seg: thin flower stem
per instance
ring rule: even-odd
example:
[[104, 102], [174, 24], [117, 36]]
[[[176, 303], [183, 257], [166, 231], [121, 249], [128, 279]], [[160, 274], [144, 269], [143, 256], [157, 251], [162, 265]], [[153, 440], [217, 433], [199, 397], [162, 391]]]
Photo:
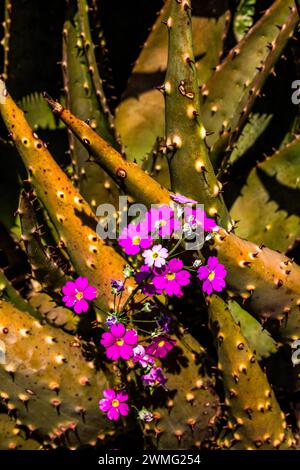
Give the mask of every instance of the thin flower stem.
[[[137, 330], [147, 334], [148, 335], [149, 335], [149, 331], [147, 331], [139, 327], [136, 329], [139, 329]], [[148, 337], [151, 338], [151, 336]]]
[[173, 256], [168, 256], [168, 259], [171, 259], [183, 253], [185, 253], [185, 250], [181, 251], [172, 255]]
[[154, 320], [133, 320], [133, 322], [139, 322], [152, 323], [156, 323], [156, 321]]
[[184, 239], [182, 238], [179, 240], [178, 241], [171, 251], [169, 252], [169, 256], [178, 248]]
[[142, 285], [138, 285], [131, 293], [126, 300], [122, 308], [123, 313], [125, 309], [132, 299], [137, 293], [140, 289], [141, 289]]
[[126, 277], [123, 285], [123, 289], [120, 294], [119, 300], [117, 308], [117, 312], [119, 312], [121, 300], [123, 295], [123, 291], [124, 292], [127, 279]]

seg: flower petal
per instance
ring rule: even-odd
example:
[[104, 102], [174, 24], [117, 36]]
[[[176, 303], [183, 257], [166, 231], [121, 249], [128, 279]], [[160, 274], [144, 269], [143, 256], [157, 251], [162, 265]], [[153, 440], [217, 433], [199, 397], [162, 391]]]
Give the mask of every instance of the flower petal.
[[111, 407], [108, 412], [107, 415], [108, 419], [114, 421], [118, 420], [119, 418], [119, 413], [118, 408], [112, 407]]
[[111, 405], [111, 400], [109, 399], [101, 399], [99, 402], [99, 409], [100, 407], [101, 411], [106, 412], [110, 409]]
[[128, 415], [129, 411], [129, 407], [128, 404], [124, 403], [121, 403], [118, 408], [119, 411], [121, 415], [125, 416]]
[[197, 275], [200, 280], [203, 280], [208, 278], [209, 274], [209, 269], [205, 266], [201, 266], [198, 270]]
[[62, 301], [65, 303], [66, 307], [73, 307], [76, 301], [76, 298], [75, 297], [71, 297], [66, 295], [66, 297], [65, 295], [62, 299]]
[[126, 330], [124, 325], [122, 324], [123, 323], [113, 324], [110, 330], [111, 334], [115, 336], [115, 338], [122, 338], [124, 335]]
[[83, 299], [77, 301], [74, 306], [74, 310], [77, 314], [81, 314], [83, 312], [87, 312], [89, 308], [89, 306], [87, 302]]
[[84, 291], [83, 294], [84, 298], [88, 300], [92, 300], [96, 298], [97, 296], [97, 290], [96, 288], [92, 286], [88, 286]]
[[71, 295], [75, 293], [76, 287], [75, 283], [71, 281], [68, 281], [62, 288], [62, 292], [66, 295]]
[[88, 278], [84, 277], [78, 277], [75, 281], [76, 288], [80, 291], [82, 292], [87, 288], [88, 284]]
[[214, 269], [218, 266], [219, 262], [217, 257], [211, 256], [208, 259], [207, 263], [207, 267], [208, 267], [210, 271], [214, 271]]
[[123, 338], [126, 344], [132, 345], [136, 345], [138, 341], [138, 335], [136, 331], [136, 330], [131, 329], [126, 332]]
[[115, 338], [110, 332], [106, 332], [102, 334], [100, 343], [106, 348], [112, 346], [115, 342]]
[[117, 345], [115, 344], [106, 349], [106, 356], [110, 359], [114, 360], [118, 360], [120, 357], [120, 347]]
[[128, 398], [129, 398], [127, 393], [123, 391], [120, 391], [120, 392], [116, 394], [116, 398], [119, 402], [123, 402], [128, 400]]
[[133, 355], [133, 350], [132, 346], [131, 346], [124, 344], [118, 349], [120, 349], [120, 353], [119, 353], [121, 358], [125, 360], [126, 360], [130, 359]]
[[106, 399], [113, 400], [115, 397], [116, 399], [116, 394], [114, 389], [106, 389], [103, 391], [103, 395]]
[[207, 293], [209, 296], [213, 291], [213, 289], [211, 281], [207, 280], [203, 283], [203, 284], [202, 288], [203, 292]]

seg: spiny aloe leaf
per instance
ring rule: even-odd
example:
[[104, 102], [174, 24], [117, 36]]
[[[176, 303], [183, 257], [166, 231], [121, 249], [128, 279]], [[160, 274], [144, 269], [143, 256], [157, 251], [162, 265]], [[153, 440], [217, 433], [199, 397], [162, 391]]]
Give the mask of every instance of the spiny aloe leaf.
[[29, 299], [30, 305], [34, 307], [38, 311], [42, 318], [45, 318], [47, 322], [51, 325], [56, 327], [61, 328], [69, 333], [75, 333], [79, 322], [79, 318], [78, 315], [73, 314], [71, 310], [57, 305], [52, 298], [48, 295], [40, 292], [41, 293], [33, 293]]
[[170, 202], [169, 192], [163, 188], [140, 168], [137, 164], [124, 160], [120, 154], [97, 134], [93, 130], [90, 126], [73, 115], [69, 110], [65, 109], [57, 102], [56, 102], [46, 95], [46, 99], [53, 110], [81, 141], [100, 166], [111, 176], [126, 194], [129, 194], [140, 202], [147, 204], [161, 204]]
[[[85, 2], [80, 2], [80, 15], [78, 11], [76, 0], [70, 0], [68, 4], [67, 14], [63, 32], [63, 60], [62, 64], [67, 104], [71, 111], [83, 120], [88, 121], [93, 129], [102, 137], [113, 145], [117, 145], [109, 122], [107, 104], [98, 99], [104, 95], [102, 89], [97, 93], [91, 71], [91, 67], [87, 55], [87, 50], [91, 41], [87, 13], [84, 7]], [[77, 177], [80, 192], [91, 205], [95, 207], [104, 202], [113, 202], [118, 194], [116, 187], [112, 181], [99, 166], [89, 160], [89, 153], [73, 134], [69, 131], [70, 150]], [[87, 29], [83, 37], [81, 27]], [[98, 83], [100, 79], [96, 70]], [[44, 100], [49, 112], [53, 115]]]
[[0, 297], [6, 298], [19, 309], [27, 312], [34, 317], [41, 320], [41, 317], [37, 310], [26, 300], [19, 293], [7, 277], [2, 269], [0, 269]]
[[[42, 141], [34, 134], [26, 121], [24, 114], [17, 106], [8, 93], [5, 100], [0, 106], [1, 114], [28, 171], [33, 185], [40, 200], [45, 207], [60, 238], [61, 243], [66, 249], [77, 273], [88, 278], [91, 284], [97, 288], [98, 296], [94, 303], [102, 309], [107, 310], [112, 306], [113, 298], [110, 282], [112, 278], [119, 279], [125, 263], [121, 257], [98, 237], [96, 231], [97, 220], [88, 204], [73, 186], [68, 178], [55, 161]], [[86, 123], [85, 125], [89, 131], [96, 135]]]
[[209, 301], [209, 311], [211, 328], [215, 336], [218, 353], [218, 366], [222, 373], [226, 398], [225, 402], [228, 407], [229, 423], [229, 428], [232, 432], [232, 437], [223, 439], [221, 445], [226, 448], [234, 445], [235, 449], [252, 450], [259, 449], [263, 450], [272, 449], [284, 449], [291, 448], [294, 443], [291, 432], [287, 427], [284, 414], [280, 408], [265, 374], [261, 369], [253, 352], [249, 346], [239, 327], [235, 322], [226, 303], [220, 297], [213, 295]]
[[[158, 400], [162, 401], [159, 407], [154, 407], [155, 422], [148, 427], [146, 435], [155, 432], [156, 436], [153, 443], [157, 445], [158, 449], [188, 449], [199, 447], [212, 437], [210, 431], [214, 430], [220, 410], [219, 400], [214, 388], [214, 379], [210, 377], [202, 370], [201, 365], [205, 353], [198, 342], [186, 333], [176, 338], [176, 348], [170, 353], [166, 362], [167, 392], [160, 394]], [[156, 399], [154, 394], [153, 399], [155, 405]]]
[[234, 219], [239, 220], [235, 233], [256, 243], [263, 243], [273, 249], [284, 251], [292, 248], [295, 242], [300, 236], [300, 215], [297, 203], [300, 192], [300, 181], [298, 176], [300, 171], [300, 138], [296, 138], [293, 142], [287, 145], [281, 150], [257, 165], [251, 172], [243, 189], [241, 195], [235, 202], [231, 210], [231, 215]]
[[9, 303], [0, 301], [1, 324], [0, 339], [6, 344], [6, 364], [0, 365], [1, 388], [1, 396], [5, 401], [7, 407], [13, 410], [21, 424], [38, 431], [41, 436], [48, 436], [54, 440], [58, 436], [67, 436], [71, 447], [96, 442], [98, 436], [113, 432], [112, 426], [105, 416], [98, 411], [98, 399], [108, 385], [107, 379], [102, 371], [96, 371], [94, 364], [86, 360], [82, 354], [80, 342], [61, 330], [42, 325], [38, 322], [33, 322], [27, 314], [16, 309]]
[[12, 229], [18, 233], [17, 227], [16, 212], [18, 206], [18, 202], [20, 187], [19, 174], [22, 173], [22, 164], [18, 161], [18, 157], [16, 152], [12, 145], [0, 140], [0, 192], [1, 204], [0, 221], [8, 230]]
[[33, 439], [27, 439], [24, 431], [19, 428], [14, 420], [1, 412], [0, 417], [0, 450], [39, 450], [43, 447], [41, 444]]
[[235, 36], [238, 42], [242, 39], [249, 29], [253, 24], [253, 19], [255, 11], [256, 0], [241, 0], [238, 5], [235, 13], [233, 23]]
[[56, 68], [60, 55], [59, 46], [59, 42], [56, 40], [59, 34], [60, 23], [57, 19], [61, 8], [61, 3], [56, 1], [42, 4], [39, 0], [30, 0], [30, 5], [25, 5], [23, 1], [13, 1], [9, 0], [5, 2], [5, 17], [6, 31], [9, 33], [4, 43], [6, 49], [5, 54], [5, 79], [17, 100], [21, 99], [24, 96], [35, 91], [42, 91], [44, 87], [52, 88], [54, 83], [53, 76], [53, 72]]
[[258, 360], [265, 358], [276, 352], [278, 348], [278, 345], [269, 333], [264, 329], [260, 323], [256, 320], [245, 310], [235, 301], [228, 301], [228, 306], [231, 314], [235, 321], [239, 326], [243, 335], [246, 339], [250, 347], [255, 353]]
[[[168, 38], [167, 28], [165, 24], [170, 12], [171, 0], [166, 0], [165, 4], [158, 17], [145, 43], [134, 68], [122, 101], [116, 111], [116, 127], [121, 136], [128, 157], [132, 162], [135, 158], [139, 164], [145, 156], [151, 151], [157, 137], [164, 137], [164, 101], [163, 97], [156, 88], [161, 86], [164, 80], [167, 64]], [[206, 82], [212, 74], [213, 68], [217, 66], [223, 47], [223, 41], [230, 15], [226, 1], [214, 0], [205, 3], [200, 0], [193, 0], [192, 5], [193, 35], [194, 52], [199, 80], [199, 84]]]
[[62, 286], [66, 281], [65, 273], [60, 268], [55, 261], [54, 262], [42, 242], [36, 217], [34, 208], [32, 204], [30, 195], [24, 191], [23, 191], [20, 200], [19, 211], [22, 233], [22, 239], [31, 264], [32, 270], [35, 277], [44, 287], [54, 289]]
[[[260, 245], [242, 239], [233, 234], [229, 234], [221, 229], [214, 239], [214, 246], [217, 250], [219, 261], [226, 266], [227, 273], [226, 280], [229, 291], [240, 295], [244, 299], [247, 310], [255, 313], [263, 321], [275, 319], [283, 323], [282, 334], [287, 338], [299, 335], [299, 321], [298, 306], [300, 302], [300, 267], [287, 257], [282, 254]], [[288, 326], [292, 321], [295, 326], [294, 333], [285, 327], [286, 320]]]
[[209, 215], [217, 217], [220, 224], [226, 227], [230, 227], [230, 220], [221, 192], [221, 186], [215, 176], [209, 157], [205, 141], [206, 133], [205, 129], [200, 118], [200, 106], [197, 77], [192, 46], [192, 28], [191, 23], [190, 0], [179, 4], [176, 0], [172, 0], [170, 15], [167, 21], [169, 32], [169, 43], [167, 71], [164, 86], [163, 85], [166, 105], [166, 150], [170, 168], [172, 190], [197, 200], [204, 204]]
[[[89, 13], [89, 6], [87, 0], [77, 0], [78, 14], [78, 22], [80, 30], [80, 36], [82, 40], [82, 47], [86, 57], [88, 66], [89, 73], [90, 73], [96, 94], [100, 104], [102, 110], [106, 115], [108, 121], [111, 127], [111, 132], [114, 128], [114, 126], [103, 88], [102, 80], [100, 76], [98, 66], [95, 55], [95, 47], [92, 40], [89, 22], [88, 11]], [[106, 128], [106, 122], [105, 125]]]
[[41, 129], [56, 130], [59, 123], [56, 122], [55, 118], [47, 106], [43, 97], [42, 93], [37, 93], [37, 92], [26, 96], [22, 98], [19, 102], [20, 107], [26, 112], [26, 118], [30, 126], [35, 130]]
[[254, 113], [250, 115], [248, 121], [243, 130], [230, 155], [229, 163], [232, 164], [245, 155], [247, 151], [251, 148], [266, 129], [270, 123], [274, 115]]
[[228, 143], [232, 144], [238, 135], [247, 118], [255, 100], [273, 67], [279, 58], [288, 40], [292, 35], [299, 18], [296, 7], [293, 0], [276, 0], [273, 5], [269, 8], [243, 39], [233, 48], [202, 90], [203, 102], [202, 116], [206, 129], [210, 134], [207, 138], [207, 142], [212, 151], [213, 164], [217, 167], [223, 152], [227, 147]]
[[11, 19], [12, 5], [12, 1], [10, 0], [5, 0], [4, 3], [4, 15], [3, 30], [4, 28], [3, 35], [3, 39], [1, 40], [1, 44], [3, 48], [4, 55], [3, 68], [3, 73], [2, 75], [4, 80], [7, 80], [8, 76], [9, 56], [10, 37], [11, 29]]

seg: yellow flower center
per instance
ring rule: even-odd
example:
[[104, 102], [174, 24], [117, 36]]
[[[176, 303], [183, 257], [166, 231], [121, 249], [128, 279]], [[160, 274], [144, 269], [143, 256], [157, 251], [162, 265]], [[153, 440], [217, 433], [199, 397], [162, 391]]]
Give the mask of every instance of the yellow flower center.
[[153, 259], [154, 259], [158, 258], [159, 254], [157, 252], [153, 252], [152, 255]]
[[215, 277], [215, 273], [213, 271], [211, 272], [210, 273], [208, 277], [208, 278], [211, 282]]
[[167, 222], [164, 220], [160, 220], [159, 223], [160, 226], [166, 226]]
[[165, 343], [164, 339], [163, 341], [162, 339], [158, 344], [159, 347], [163, 347]]
[[116, 341], [117, 345], [122, 346], [124, 344], [124, 340], [122, 339], [120, 339]]
[[168, 273], [166, 276], [167, 279], [169, 280], [173, 280], [175, 277], [175, 273]]
[[133, 245], [137, 245], [139, 244], [141, 240], [140, 237], [136, 236], [134, 237], [133, 237], [132, 241]]
[[75, 296], [77, 300], [81, 300], [83, 297], [83, 293], [81, 292], [77, 292], [77, 294]]
[[119, 405], [119, 400], [115, 399], [113, 399], [111, 404], [112, 404], [113, 407], [118, 407]]

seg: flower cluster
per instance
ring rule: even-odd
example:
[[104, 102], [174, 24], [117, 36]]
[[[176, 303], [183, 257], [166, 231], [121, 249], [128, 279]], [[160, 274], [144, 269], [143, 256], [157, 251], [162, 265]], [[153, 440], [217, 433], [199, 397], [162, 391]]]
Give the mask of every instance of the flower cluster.
[[[163, 370], [163, 364], [177, 342], [170, 336], [171, 326], [171, 317], [161, 310], [161, 305], [157, 301], [158, 295], [168, 299], [174, 297], [180, 298], [184, 296], [185, 288], [195, 279], [201, 282], [203, 294], [210, 295], [214, 292], [221, 292], [225, 286], [226, 270], [215, 256], [209, 256], [207, 260], [192, 258], [184, 247], [184, 242], [202, 231], [204, 242], [215, 236], [219, 229], [214, 219], [208, 218], [203, 209], [193, 200], [179, 194], [172, 196], [173, 202], [170, 206], [164, 205], [150, 209], [138, 223], [133, 222], [123, 229], [118, 240], [120, 246], [129, 257], [131, 265], [127, 265], [123, 272], [124, 279], [111, 279], [111, 291], [114, 299], [112, 311], [108, 313], [104, 326], [105, 330], [101, 335], [100, 343], [108, 360], [117, 362], [117, 367], [125, 372], [127, 367], [134, 368], [140, 384], [144, 387], [145, 393], [153, 394], [157, 387], [166, 387], [167, 379]], [[64, 303], [78, 314], [88, 311], [89, 303], [97, 297], [96, 287], [90, 286], [87, 278], [80, 277], [73, 281], [68, 281], [62, 289]], [[124, 384], [120, 384], [118, 389], [105, 389], [99, 404], [100, 410], [106, 414], [109, 420], [116, 421], [122, 416], [126, 416], [130, 410], [128, 403], [129, 397]], [[150, 422], [153, 418], [152, 413], [144, 407], [140, 410], [131, 403], [131, 408], [136, 408], [139, 420]], [[131, 278], [137, 287], [132, 288]], [[146, 327], [140, 328], [140, 321]]]

